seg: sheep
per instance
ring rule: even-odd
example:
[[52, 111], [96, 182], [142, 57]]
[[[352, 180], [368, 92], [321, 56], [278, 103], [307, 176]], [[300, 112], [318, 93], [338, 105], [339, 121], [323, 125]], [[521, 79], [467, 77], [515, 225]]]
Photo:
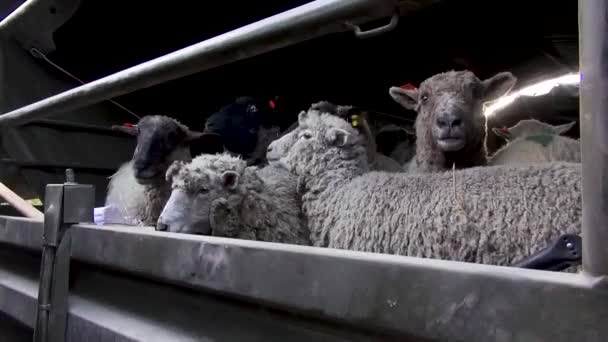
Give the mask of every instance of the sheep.
[[332, 114], [342, 118], [348, 118], [354, 115], [358, 115], [360, 117], [356, 121], [358, 126], [367, 138], [368, 148], [368, 155], [370, 159], [370, 166], [371, 170], [378, 170], [392, 172], [400, 172], [402, 169], [400, 164], [396, 161], [385, 155], [378, 153], [375, 141], [375, 135], [370, 126], [367, 114], [357, 108], [352, 106], [336, 105], [327, 101], [320, 101], [311, 105], [309, 109]]
[[267, 162], [266, 157], [266, 153], [267, 149], [271, 142], [277, 139], [281, 135], [280, 127], [276, 126], [270, 126], [268, 127], [260, 126], [257, 132], [257, 138], [255, 147], [249, 158], [247, 160], [247, 165], [258, 165], [262, 166]]
[[482, 111], [482, 104], [487, 101], [493, 100], [505, 94], [512, 88], [516, 81], [516, 77], [509, 72], [502, 72], [482, 81], [473, 73], [467, 70], [461, 71], [452, 70], [432, 76], [421, 83], [419, 89], [405, 89], [398, 87], [391, 87], [388, 92], [392, 98], [406, 109], [414, 110], [418, 113], [415, 124], [416, 138], [416, 153], [405, 169], [409, 172], [435, 172], [449, 170], [454, 166], [458, 169], [476, 166], [482, 166], [487, 164], [485, 141], [486, 135], [486, 119]]
[[505, 139], [509, 142], [489, 158], [489, 165], [499, 165], [521, 163], [548, 162], [552, 161], [581, 162], [581, 153], [579, 141], [571, 138], [560, 135], [572, 128], [577, 122], [571, 122], [566, 124], [554, 126], [534, 119], [522, 120], [512, 127], [499, 129], [493, 127], [493, 132], [497, 135]]
[[269, 166], [262, 168], [254, 166], [247, 167], [246, 162], [240, 158], [225, 154], [203, 155], [193, 159], [190, 163], [179, 161], [174, 162], [167, 172], [167, 178], [172, 184], [172, 193], [158, 221], [157, 230], [182, 233], [200, 234], [243, 239], [310, 245], [310, 235], [305, 222], [301, 215], [299, 198], [297, 194], [297, 179], [286, 170]]
[[110, 178], [106, 199], [105, 206], [113, 206], [119, 209], [125, 218], [125, 223], [135, 225], [155, 225], [158, 218], [170, 193], [170, 186], [165, 180], [165, 172], [172, 162], [176, 160], [191, 160], [190, 148], [193, 143], [208, 147], [206, 152], [211, 153], [223, 151], [223, 147], [217, 135], [192, 131], [176, 120], [167, 116], [155, 115], [142, 117], [136, 125], [130, 126], [113, 126], [112, 129], [137, 137], [137, 143], [132, 160], [125, 163]]
[[[274, 123], [274, 102], [271, 100], [244, 96], [246, 97], [238, 97], [234, 102], [222, 107], [221, 109], [207, 118], [204, 132], [217, 134], [221, 136], [226, 150], [236, 156], [240, 156], [248, 161], [249, 165], [265, 162], [258, 156], [263, 155], [267, 145], [272, 141], [267, 138], [273, 137], [274, 131], [278, 129], [278, 125]], [[268, 132], [268, 136], [264, 135]]]
[[313, 245], [334, 248], [499, 265], [509, 265], [554, 242], [563, 233], [580, 233], [581, 219], [581, 165], [574, 163], [551, 163], [531, 165], [489, 166], [426, 174], [370, 172], [362, 136], [345, 121], [337, 117], [313, 111], [299, 113], [299, 127], [283, 139], [294, 139], [287, 152], [278, 162], [298, 177], [302, 196], [302, 211], [307, 218]]

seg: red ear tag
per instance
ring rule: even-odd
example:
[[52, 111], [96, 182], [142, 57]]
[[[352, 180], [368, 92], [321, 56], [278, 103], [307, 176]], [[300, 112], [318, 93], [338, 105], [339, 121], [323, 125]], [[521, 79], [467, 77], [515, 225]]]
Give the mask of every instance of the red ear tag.
[[135, 127], [135, 124], [129, 123], [123, 123], [123, 126], [126, 127]]
[[417, 88], [412, 84], [410, 83], [407, 83], [402, 85], [401, 84], [400, 88], [408, 90], [412, 90]]
[[269, 100], [269, 103], [268, 103], [271, 109], [275, 109], [276, 106], [274, 101], [273, 100]]

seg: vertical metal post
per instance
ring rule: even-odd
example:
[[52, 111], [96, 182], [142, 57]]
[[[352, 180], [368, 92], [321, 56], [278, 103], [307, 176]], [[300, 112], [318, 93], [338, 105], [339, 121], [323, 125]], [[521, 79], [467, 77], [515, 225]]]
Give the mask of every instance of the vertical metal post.
[[608, 2], [604, 0], [579, 0], [579, 41], [581, 81], [580, 90], [580, 112], [581, 134], [583, 201], [583, 269], [593, 276], [608, 275], [608, 110]]
[[82, 185], [75, 183], [73, 171], [69, 169], [66, 173], [66, 184], [51, 184], [46, 186], [43, 240], [36, 323], [34, 333], [34, 342], [57, 342], [64, 341], [67, 322], [67, 304], [69, 289], [69, 267], [71, 244], [71, 240], [69, 228], [72, 224], [93, 221], [94, 195], [95, 188], [91, 185]]

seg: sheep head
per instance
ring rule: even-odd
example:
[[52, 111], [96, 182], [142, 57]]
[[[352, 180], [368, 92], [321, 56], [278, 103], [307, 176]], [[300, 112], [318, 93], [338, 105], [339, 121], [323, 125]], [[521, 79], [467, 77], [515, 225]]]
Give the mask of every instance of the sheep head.
[[510, 141], [516, 138], [525, 136], [545, 134], [552, 135], [559, 135], [563, 134], [572, 128], [577, 123], [575, 121], [560, 125], [553, 125], [534, 119], [521, 120], [521, 121], [509, 128], [492, 128], [492, 131], [498, 136], [503, 138], [508, 141]]
[[244, 158], [248, 158], [254, 151], [258, 137], [258, 131], [262, 125], [267, 126], [271, 126], [274, 111], [272, 102], [262, 99], [250, 97], [238, 97], [236, 101], [223, 107], [217, 112], [211, 115], [206, 121], [205, 128], [205, 132], [219, 134], [222, 138], [228, 151], [240, 155]]
[[300, 176], [304, 175], [313, 177], [328, 170], [341, 168], [352, 161], [358, 166], [367, 167], [367, 157], [364, 137], [346, 121], [334, 115], [326, 113], [321, 113], [315, 110], [301, 112], [298, 118], [299, 124], [298, 128], [279, 140], [291, 141], [291, 146], [287, 146], [287, 151], [280, 161], [286, 168], [295, 174]]
[[214, 155], [202, 155], [193, 159], [191, 163], [174, 162], [168, 170], [166, 176], [172, 185], [171, 195], [160, 216], [157, 225], [157, 230], [184, 233], [231, 237], [239, 236], [237, 211], [244, 192], [249, 188], [243, 186], [244, 178], [250, 177], [249, 173], [245, 174], [246, 164], [244, 160], [223, 153]]
[[190, 145], [195, 144], [211, 146], [218, 153], [221, 146], [219, 135], [190, 131], [187, 127], [176, 120], [165, 116], [155, 115], [142, 117], [136, 125], [126, 126], [113, 126], [112, 129], [137, 137], [137, 144], [133, 156], [133, 166], [136, 180], [141, 184], [151, 184], [160, 182], [164, 180], [166, 170], [174, 160], [187, 160], [191, 158]]
[[482, 81], [469, 71], [450, 71], [435, 75], [423, 81], [418, 89], [404, 89], [397, 87], [391, 87], [389, 93], [394, 100], [405, 108], [417, 111], [416, 128], [417, 144], [430, 144], [442, 152], [454, 152], [465, 150], [471, 146], [477, 146], [485, 141], [485, 126], [486, 120], [482, 110], [483, 103], [496, 99], [508, 92], [516, 82], [516, 78], [509, 72], [502, 72]]

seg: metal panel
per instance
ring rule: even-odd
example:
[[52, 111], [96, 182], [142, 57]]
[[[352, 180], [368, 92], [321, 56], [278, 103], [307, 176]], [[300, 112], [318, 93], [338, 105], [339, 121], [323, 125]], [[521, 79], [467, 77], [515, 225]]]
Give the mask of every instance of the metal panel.
[[[338, 322], [379, 332], [444, 340], [479, 341], [602, 341], [608, 334], [608, 288], [597, 278], [581, 275], [531, 270], [312, 247], [157, 232], [150, 227], [142, 228], [137, 227], [76, 225], [72, 229], [74, 259], [164, 282], [197, 289], [300, 314], [309, 317]], [[40, 225], [25, 223], [25, 229], [40, 229]], [[0, 227], [14, 219], [0, 217]], [[0, 242], [5, 238], [0, 228]]]
[[0, 125], [17, 125], [45, 116], [76, 109], [121, 95], [239, 60], [255, 56], [267, 52], [331, 33], [347, 30], [345, 21], [354, 22], [363, 19], [373, 19], [384, 16], [389, 16], [394, 13], [396, 4], [395, 0], [316, 0], [304, 5], [251, 24], [122, 71], [15, 110], [0, 116]]
[[606, 245], [608, 238], [608, 99], [606, 95], [608, 91], [608, 3], [603, 0], [580, 0], [579, 4], [580, 56], [581, 71], [580, 106], [583, 191], [583, 264], [585, 271], [595, 275], [608, 275], [608, 249]]
[[[262, 341], [368, 341], [388, 340], [384, 334], [372, 334], [357, 328], [346, 327], [324, 322], [307, 320], [302, 317], [268, 310], [260, 306], [246, 305], [238, 301], [230, 301], [216, 296], [120, 274], [114, 274], [80, 263], [74, 263], [73, 283], [70, 295], [67, 334], [65, 341], [85, 342], [110, 341]], [[33, 311], [36, 305], [36, 273], [40, 262], [38, 256], [16, 248], [0, 248], [0, 311], [30, 327], [34, 323]], [[17, 291], [4, 292], [6, 284]], [[0, 331], [0, 341], [2, 341], [4, 331]], [[22, 315], [23, 311], [30, 311], [29, 315]], [[6, 292], [11, 297], [1, 297]]]
[[36, 268], [25, 269], [19, 265], [15, 265], [14, 260], [16, 255], [7, 253], [7, 249], [5, 245], [0, 245], [0, 311], [20, 323], [30, 328], [34, 327], [36, 316], [38, 283], [37, 270]]

